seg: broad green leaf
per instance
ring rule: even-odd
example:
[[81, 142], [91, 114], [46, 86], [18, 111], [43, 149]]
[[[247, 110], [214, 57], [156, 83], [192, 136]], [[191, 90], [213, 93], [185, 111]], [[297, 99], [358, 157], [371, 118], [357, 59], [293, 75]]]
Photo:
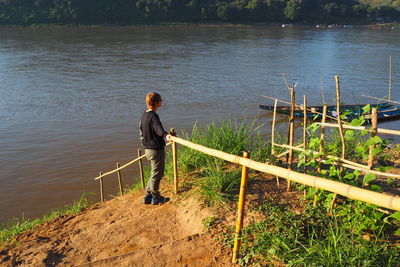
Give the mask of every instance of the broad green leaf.
[[365, 175], [364, 178], [364, 183], [368, 183], [376, 179], [376, 176], [373, 174], [369, 173]]
[[368, 104], [362, 108], [363, 110], [363, 114], [367, 113], [371, 111], [371, 107], [370, 104]]
[[389, 216], [389, 218], [393, 218], [397, 220], [398, 221], [400, 221], [400, 211], [399, 211], [397, 212], [396, 212]]
[[373, 140], [375, 144], [377, 144], [383, 141], [382, 140], [378, 135], [377, 137], [377, 135], [373, 137]]
[[354, 178], [354, 174], [352, 173], [347, 173], [344, 177], [344, 178], [353, 179]]
[[354, 119], [351, 121], [351, 125], [354, 126], [359, 126], [359, 120], [358, 119]]

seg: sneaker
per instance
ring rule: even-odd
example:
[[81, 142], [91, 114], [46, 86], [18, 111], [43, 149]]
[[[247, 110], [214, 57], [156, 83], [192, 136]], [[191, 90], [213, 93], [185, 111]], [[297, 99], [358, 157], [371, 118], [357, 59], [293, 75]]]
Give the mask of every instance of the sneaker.
[[152, 198], [151, 203], [152, 204], [154, 205], [161, 204], [168, 202], [170, 199], [169, 197], [165, 197], [160, 195], [158, 196], [156, 196]]
[[144, 204], [148, 205], [146, 204], [151, 204], [152, 202], [152, 200], [153, 196], [149, 193], [148, 192], [144, 198]]

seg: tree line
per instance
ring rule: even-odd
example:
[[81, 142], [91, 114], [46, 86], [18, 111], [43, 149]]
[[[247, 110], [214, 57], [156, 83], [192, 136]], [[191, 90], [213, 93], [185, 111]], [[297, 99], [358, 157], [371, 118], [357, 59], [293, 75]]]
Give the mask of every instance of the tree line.
[[383, 3], [379, 0], [254, 0], [0, 0], [0, 24], [4, 25], [11, 24], [21, 24], [25, 25], [54, 23], [67, 24], [123, 24], [169, 22], [202, 22], [223, 21], [237, 23], [282, 22], [315, 23], [366, 23], [380, 21], [395, 21], [400, 19], [400, 0], [387, 0]]

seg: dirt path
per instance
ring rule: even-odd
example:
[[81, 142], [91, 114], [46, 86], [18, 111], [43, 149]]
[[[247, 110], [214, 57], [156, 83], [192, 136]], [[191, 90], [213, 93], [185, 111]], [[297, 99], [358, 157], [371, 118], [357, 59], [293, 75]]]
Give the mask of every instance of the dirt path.
[[142, 191], [137, 193], [116, 198], [103, 204], [96, 204], [77, 215], [67, 215], [46, 223], [32, 231], [27, 232], [17, 237], [17, 246], [7, 250], [0, 251], [0, 266], [52, 266], [56, 265], [63, 266], [110, 266], [114, 264], [118, 266], [230, 266], [230, 252], [214, 240], [211, 233], [205, 233], [202, 224], [202, 219], [211, 216], [210, 211], [201, 208], [199, 204], [192, 199], [172, 201], [163, 205], [143, 205]]

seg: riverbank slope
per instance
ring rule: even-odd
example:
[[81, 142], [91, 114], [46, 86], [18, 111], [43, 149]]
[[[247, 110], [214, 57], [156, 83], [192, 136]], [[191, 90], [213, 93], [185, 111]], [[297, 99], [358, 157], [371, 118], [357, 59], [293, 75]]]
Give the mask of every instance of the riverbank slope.
[[22, 234], [15, 238], [10, 248], [0, 251], [0, 265], [9, 266], [21, 265], [25, 266], [74, 265], [109, 266], [114, 263], [123, 266], [230, 266], [230, 253], [213, 239], [213, 234], [204, 230], [202, 220], [211, 215], [209, 210], [201, 207], [200, 203], [192, 198], [186, 199], [172, 199], [170, 203], [162, 205], [143, 205], [143, 195], [140, 191], [131, 194], [122, 196], [106, 202], [94, 204], [77, 215], [65, 215]]

